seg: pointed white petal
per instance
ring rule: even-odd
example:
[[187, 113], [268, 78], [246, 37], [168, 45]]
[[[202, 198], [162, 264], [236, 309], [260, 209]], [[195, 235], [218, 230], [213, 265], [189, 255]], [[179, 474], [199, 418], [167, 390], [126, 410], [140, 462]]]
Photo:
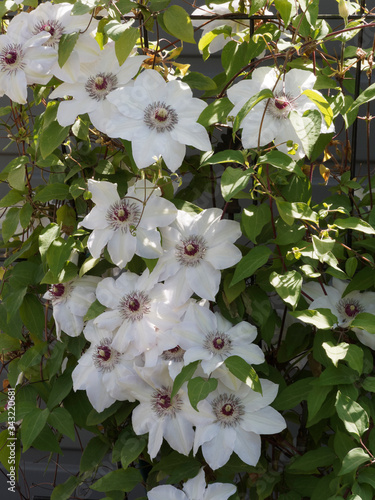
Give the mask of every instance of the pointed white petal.
[[238, 430], [234, 446], [234, 452], [238, 455], [241, 460], [250, 465], [255, 466], [258, 462], [260, 456], [261, 450], [261, 439], [259, 435], [251, 432], [244, 431], [239, 427]]
[[91, 254], [95, 258], [100, 258], [101, 252], [108, 242], [112, 236], [114, 232], [110, 229], [106, 228], [107, 229], [95, 229], [90, 235], [87, 244], [87, 246]]
[[189, 286], [199, 297], [210, 300], [215, 300], [215, 297], [218, 292], [221, 278], [221, 273], [209, 263], [202, 260], [198, 266], [189, 268], [186, 271], [186, 278]]
[[133, 257], [135, 253], [137, 240], [130, 232], [124, 233], [118, 230], [112, 232], [112, 237], [109, 239], [107, 248], [110, 256], [112, 260], [118, 267], [123, 268]]

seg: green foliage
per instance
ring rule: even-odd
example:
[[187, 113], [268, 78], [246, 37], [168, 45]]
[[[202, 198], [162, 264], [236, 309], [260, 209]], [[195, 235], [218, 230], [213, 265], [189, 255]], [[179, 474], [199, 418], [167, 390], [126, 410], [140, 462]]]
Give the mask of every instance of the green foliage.
[[232, 374], [250, 387], [256, 392], [262, 393], [262, 388], [260, 383], [259, 378], [256, 372], [251, 365], [248, 364], [245, 360], [238, 356], [230, 356], [225, 360], [225, 364], [229, 370]]
[[[79, 471], [48, 493], [53, 500], [65, 500], [77, 495], [77, 488], [85, 482], [107, 499], [118, 500], [141, 483], [148, 491], [162, 482], [176, 485], [196, 476], [203, 466], [208, 483], [234, 483], [238, 487], [233, 499], [328, 500], [372, 500], [375, 496], [374, 366], [375, 222], [372, 158], [361, 150], [361, 171], [353, 150], [352, 131], [357, 119], [371, 146], [371, 106], [374, 97], [370, 2], [365, 2], [366, 18], [355, 3], [338, 4], [342, 25], [321, 18], [326, 6], [319, 0], [285, 0], [240, 2], [237, 23], [230, 4], [227, 16], [208, 15], [198, 23], [205, 29], [203, 37], [185, 5], [166, 0], [104, 2], [73, 0], [72, 16], [88, 15], [88, 28], [62, 33], [55, 58], [60, 68], [75, 59], [83, 35], [96, 25], [95, 41], [102, 50], [109, 39], [113, 43], [119, 68], [135, 50], [146, 58], [139, 72], [155, 69], [167, 80], [175, 80], [175, 109], [179, 111], [179, 81], [193, 89], [195, 98], [205, 102], [197, 122], [207, 129], [213, 148], [199, 156], [189, 151], [178, 171], [171, 173], [162, 159], [141, 170], [134, 161], [131, 141], [105, 135], [105, 115], [101, 131], [92, 124], [89, 111], [75, 117], [70, 128], [58, 124], [58, 108], [68, 102], [47, 100], [63, 81], [53, 76], [49, 82], [30, 84], [27, 103], [7, 102], [0, 110], [4, 152], [19, 151], [3, 166], [0, 176], [4, 189], [0, 204], [2, 252], [0, 299], [0, 352], [4, 382], [0, 403], [4, 426], [12, 411], [5, 408], [8, 382], [16, 391], [16, 431], [15, 464], [17, 480], [22, 454], [32, 448], [50, 453], [52, 464], [63, 451], [66, 437], [74, 441], [84, 428], [91, 436], [81, 455]], [[57, 314], [52, 314], [60, 288], [50, 288], [57, 295], [47, 303], [43, 297], [50, 285], [71, 286], [71, 280], [93, 276], [106, 277], [146, 269], [159, 271], [158, 260], [139, 253], [119, 271], [106, 250], [94, 258], [87, 249], [93, 231], [79, 224], [94, 206], [87, 184], [89, 179], [116, 183], [122, 198], [137, 179], [144, 179], [160, 187], [162, 196], [184, 212], [198, 214], [211, 206], [223, 210], [223, 218], [239, 221], [242, 235], [236, 243], [243, 258], [222, 270], [226, 255], [214, 255], [221, 274], [219, 292], [208, 306], [236, 326], [248, 321], [258, 331], [254, 344], [262, 347], [266, 360], [255, 369], [239, 355], [226, 355], [220, 368], [205, 376], [198, 360], [183, 367], [168, 387], [171, 405], [177, 405], [186, 392], [197, 419], [204, 400], [225, 383], [224, 371], [236, 387], [245, 385], [262, 394], [261, 377], [279, 384], [278, 395], [271, 405], [287, 420], [288, 430], [276, 435], [261, 436], [262, 450], [258, 463], [250, 466], [233, 453], [225, 466], [213, 471], [200, 449], [181, 455], [165, 439], [156, 458], [149, 457], [149, 433], [136, 435], [133, 412], [139, 402], [116, 401], [101, 412], [95, 411], [85, 391], [73, 388], [72, 373], [90, 345], [84, 331], [73, 337], [63, 330], [56, 339]], [[259, 126], [252, 130], [256, 147], [244, 150], [244, 123], [260, 109], [265, 109], [261, 127], [265, 132], [273, 116], [279, 130], [293, 128], [293, 137], [258, 145]], [[253, 91], [236, 116], [226, 91], [238, 83], [238, 100], [245, 85], [251, 83]], [[255, 72], [264, 67], [276, 67], [278, 83], [255, 88]], [[293, 68], [301, 70], [315, 82], [311, 87], [297, 82], [293, 91], [287, 88], [285, 74]], [[111, 315], [103, 303], [95, 299], [81, 317], [85, 325], [102, 314]], [[11, 18], [22, 10], [12, 1], [0, 5], [4, 34]], [[186, 43], [196, 44], [205, 62], [198, 72], [195, 58], [186, 65]], [[0, 463], [9, 472], [7, 445], [10, 427], [0, 432]], [[290, 99], [285, 115], [276, 115], [275, 97]], [[208, 256], [225, 236], [207, 233]], [[227, 2], [207, 0], [204, 14]], [[362, 75], [360, 92], [355, 88], [355, 66]], [[39, 2], [27, 0], [23, 15], [36, 8]], [[103, 462], [112, 461], [113, 469], [100, 477]], [[183, 108], [177, 120], [180, 126], [192, 110]], [[164, 245], [168, 235], [162, 227], [155, 237]], [[278, 20], [263, 17], [271, 3]], [[167, 135], [157, 130], [154, 141], [161, 145]], [[220, 40], [224, 47], [209, 59]], [[93, 354], [88, 369], [100, 363]], [[145, 100], [141, 93], [134, 109]], [[361, 31], [362, 50], [356, 46]], [[101, 381], [109, 374], [97, 371]], [[48, 47], [35, 45], [34, 53]], [[222, 66], [215, 75], [214, 62]], [[181, 318], [186, 306], [180, 304]]]
[[163, 17], [163, 21], [168, 31], [177, 38], [183, 41], [191, 43], [196, 43], [194, 39], [194, 31], [192, 23], [190, 18], [185, 9], [181, 7], [176, 5], [172, 5], [164, 12]]

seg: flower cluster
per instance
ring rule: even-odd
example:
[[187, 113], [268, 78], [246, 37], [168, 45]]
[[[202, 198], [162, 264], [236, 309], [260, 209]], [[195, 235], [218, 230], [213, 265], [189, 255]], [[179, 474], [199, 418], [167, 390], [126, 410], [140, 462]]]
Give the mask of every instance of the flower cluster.
[[[234, 326], [219, 313], [210, 311], [208, 300], [214, 301], [220, 287], [221, 271], [234, 265], [241, 259], [241, 252], [234, 244], [240, 235], [239, 223], [222, 218], [223, 212], [218, 209], [207, 209], [195, 214], [177, 210], [173, 204], [161, 196], [160, 189], [144, 179], [137, 181], [121, 199], [115, 185], [107, 181], [89, 180], [88, 185], [95, 205], [81, 223], [82, 227], [92, 230], [87, 245], [93, 257], [100, 258], [105, 246], [112, 262], [118, 266], [116, 276], [98, 277], [87, 275], [69, 282], [53, 285], [45, 295], [52, 303], [58, 338], [62, 331], [71, 336], [78, 336], [82, 331], [90, 345], [80, 359], [72, 374], [74, 390], [85, 390], [93, 406], [99, 413], [116, 401], [139, 401], [131, 416], [135, 434], [149, 434], [148, 452], [152, 460], [158, 453], [164, 438], [178, 453], [186, 455], [193, 449], [195, 455], [201, 445], [206, 462], [215, 470], [228, 461], [233, 451], [248, 464], [257, 465], [261, 448], [260, 434], [275, 434], [285, 427], [285, 420], [269, 405], [277, 394], [277, 384], [262, 379], [262, 395], [238, 379], [224, 363], [232, 356], [237, 356], [250, 365], [264, 363], [263, 351], [254, 342], [257, 335], [256, 328], [243, 320]], [[210, 380], [217, 380], [208, 397], [198, 402], [198, 408], [192, 407], [186, 382], [175, 387], [176, 378], [187, 365], [195, 367], [192, 382], [206, 384]], [[152, 271], [146, 269], [139, 274], [124, 269], [135, 256], [158, 260]], [[101, 304], [103, 311], [84, 325], [84, 317], [94, 300]], [[225, 436], [225, 446], [220, 445], [221, 436]]]
[[[138, 54], [135, 47], [120, 65], [116, 52], [115, 41], [109, 40], [102, 48], [97, 41], [98, 21], [88, 13], [79, 15], [73, 11], [73, 5], [68, 3], [53, 4], [46, 1], [31, 12], [22, 12], [11, 21], [6, 34], [0, 35], [0, 94], [5, 94], [17, 103], [26, 104], [29, 85], [40, 84], [45, 85], [51, 80], [55, 86], [49, 97], [53, 99], [60, 99], [57, 115], [58, 122], [63, 127], [73, 125], [78, 116], [87, 114], [93, 126], [100, 132], [114, 139], [119, 138], [131, 142], [132, 155], [138, 168], [143, 169], [155, 163], [161, 156], [169, 169], [174, 172], [181, 166], [186, 153], [186, 144], [202, 151], [210, 151], [212, 147], [207, 131], [197, 120], [207, 105], [203, 100], [194, 97], [188, 84], [175, 77], [168, 82], [156, 69], [141, 70], [147, 57]], [[306, 110], [320, 110], [302, 91], [313, 88], [316, 78], [311, 72], [294, 69], [283, 75], [267, 68], [258, 68], [253, 73], [252, 79], [239, 82], [228, 89], [228, 97], [235, 105], [232, 114], [237, 115], [249, 99], [259, 91], [266, 88], [273, 91], [274, 97], [256, 106], [241, 122], [243, 147], [251, 148], [272, 143], [283, 151], [292, 153], [301, 158], [306, 154], [301, 141], [288, 118], [291, 111], [296, 111], [302, 116]], [[230, 39], [226, 33], [216, 34], [209, 48], [211, 52], [218, 50]], [[240, 31], [244, 28], [242, 23], [218, 20], [214, 22]], [[216, 7], [219, 15], [229, 11], [229, 3]], [[65, 37], [77, 36], [72, 48], [65, 43]], [[321, 129], [322, 134], [333, 130], [333, 125], [329, 128], [323, 123]], [[239, 9], [238, 2], [233, 2], [232, 9]]]

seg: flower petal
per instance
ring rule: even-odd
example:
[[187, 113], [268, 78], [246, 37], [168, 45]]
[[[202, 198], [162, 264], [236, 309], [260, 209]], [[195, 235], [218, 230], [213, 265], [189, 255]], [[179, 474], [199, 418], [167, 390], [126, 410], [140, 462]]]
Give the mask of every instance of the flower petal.
[[97, 259], [100, 258], [101, 252], [111, 238], [113, 237], [114, 231], [108, 228], [103, 229], [95, 229], [90, 235], [88, 239], [87, 246], [92, 256]]
[[195, 267], [191, 267], [186, 270], [186, 278], [189, 286], [199, 297], [210, 300], [215, 300], [215, 297], [219, 290], [221, 275], [220, 271], [214, 268], [209, 262], [201, 261], [199, 265]]
[[241, 460], [250, 465], [256, 466], [260, 457], [261, 449], [261, 439], [259, 435], [255, 433], [251, 432], [247, 432], [238, 427], [237, 434], [234, 445], [234, 452], [238, 455]]
[[135, 253], [137, 244], [137, 239], [129, 232], [124, 233], [118, 230], [112, 232], [112, 237], [109, 239], [107, 248], [110, 256], [112, 260], [118, 267], [123, 268], [133, 257]]

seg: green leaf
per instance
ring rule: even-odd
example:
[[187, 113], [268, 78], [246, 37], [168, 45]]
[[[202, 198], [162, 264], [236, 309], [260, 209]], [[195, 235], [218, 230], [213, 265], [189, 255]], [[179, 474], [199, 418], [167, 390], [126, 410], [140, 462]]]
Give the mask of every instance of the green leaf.
[[22, 191], [25, 189], [25, 165], [24, 163], [20, 163], [16, 168], [14, 168], [10, 171], [8, 175], [8, 179], [9, 185], [13, 188], [17, 190]]
[[230, 286], [231, 281], [233, 277], [233, 273], [230, 273], [225, 276], [223, 284], [223, 288], [226, 299], [230, 305], [236, 298], [240, 296], [242, 292], [246, 289], [246, 285], [245, 280], [243, 280], [239, 282], [235, 285], [234, 286]]
[[318, 449], [308, 451], [303, 455], [296, 458], [293, 462], [288, 468], [288, 471], [292, 470], [296, 470], [306, 472], [315, 472], [318, 467], [325, 467], [331, 465], [336, 458], [336, 454], [328, 447], [323, 447]]
[[188, 385], [188, 394], [190, 402], [193, 408], [198, 412], [197, 405], [200, 401], [204, 399], [212, 392], [217, 388], [218, 383], [217, 379], [211, 378], [207, 379], [207, 380], [201, 377], [197, 377], [189, 380]]
[[76, 213], [74, 209], [66, 204], [65, 204], [56, 210], [56, 220], [59, 225], [61, 225], [63, 232], [65, 229], [68, 233], [68, 229], [74, 229], [76, 225]]
[[341, 229], [347, 229], [356, 230], [368, 234], [375, 234], [375, 229], [367, 222], [354, 217], [350, 217], [346, 219], [335, 219], [333, 227], [337, 227]]
[[318, 216], [306, 203], [300, 202], [296, 202], [292, 203], [284, 201], [278, 198], [276, 201], [277, 207], [281, 217], [288, 225], [292, 225], [294, 223], [294, 219], [298, 219], [307, 220], [317, 223], [318, 221]]
[[[43, 118], [43, 122], [39, 137], [39, 147], [43, 159], [45, 159], [62, 143], [69, 133], [69, 127], [64, 127], [60, 126], [56, 118], [57, 114], [58, 104], [56, 101], [49, 102], [45, 111], [42, 116]], [[43, 201], [49, 201], [48, 199]], [[60, 199], [65, 199], [66, 197]]]
[[22, 422], [21, 429], [21, 435], [23, 447], [23, 453], [31, 446], [33, 442], [42, 430], [46, 423], [49, 415], [49, 409], [40, 410], [39, 408], [36, 408], [25, 416]]
[[232, 281], [230, 286], [233, 286], [240, 281], [251, 276], [261, 267], [267, 263], [270, 256], [272, 252], [270, 248], [266, 246], [256, 246], [249, 251], [241, 260], [237, 265], [235, 271]]
[[253, 367], [249, 364], [242, 358], [236, 355], [234, 356], [229, 356], [224, 362], [227, 367], [232, 374], [247, 385], [253, 390], [258, 393], [262, 394], [262, 389], [260, 381], [258, 376], [256, 372]]
[[80, 478], [73, 475], [68, 478], [66, 482], [55, 487], [53, 491], [52, 490], [51, 500], [69, 500], [74, 491], [79, 485], [81, 482]]
[[70, 33], [66, 33], [61, 36], [58, 47], [58, 63], [61, 69], [65, 65], [73, 50], [79, 37], [79, 32], [74, 32]]
[[252, 176], [253, 170], [251, 169], [244, 171], [240, 168], [227, 167], [224, 172], [221, 179], [221, 189], [222, 195], [225, 201], [229, 201], [239, 192], [246, 188]]
[[279, 168], [288, 172], [293, 172], [300, 176], [305, 176], [305, 175], [295, 161], [288, 155], [280, 151], [273, 150], [258, 158], [258, 164], [269, 164], [277, 168]]
[[71, 262], [67, 262], [61, 272], [56, 275], [51, 272], [53, 271], [48, 271], [40, 281], [41, 284], [48, 284], [65, 283], [74, 279], [77, 277], [77, 266]]
[[192, 89], [207, 90], [215, 90], [217, 87], [216, 83], [210, 78], [198, 72], [189, 72], [182, 80], [182, 82], [187, 83]]
[[324, 370], [320, 376], [316, 381], [316, 385], [323, 386], [334, 386], [340, 384], [352, 384], [358, 380], [358, 376], [354, 370], [347, 366], [340, 363], [337, 367], [329, 366]]
[[126, 469], [121, 469], [113, 471], [107, 474], [94, 483], [90, 488], [97, 491], [104, 492], [110, 491], [117, 490], [125, 492], [129, 492], [137, 486], [137, 484], [143, 482], [142, 476], [139, 470], [134, 468], [130, 468]]
[[[90, 256], [90, 257], [87, 258], [82, 265], [79, 272], [79, 277], [81, 277], [96, 266], [100, 261], [100, 259], [96, 259]], [[102, 313], [104, 311], [103, 309]]]
[[62, 434], [67, 436], [73, 441], [75, 441], [75, 434], [74, 421], [71, 415], [65, 408], [61, 407], [57, 407], [49, 414], [48, 419], [48, 423]]
[[323, 386], [317, 385], [313, 380], [311, 386], [311, 391], [307, 394], [308, 416], [308, 425], [310, 425], [310, 422], [314, 421], [316, 416], [318, 415], [322, 407], [326, 400], [328, 395], [332, 390], [332, 386]]
[[310, 382], [315, 379], [313, 377], [309, 377], [297, 381], [288, 386], [280, 392], [277, 397], [274, 401], [272, 405], [275, 409], [280, 410], [284, 410], [291, 409], [298, 405], [301, 401], [306, 400], [309, 390]]
[[311, 324], [322, 330], [331, 329], [337, 322], [336, 316], [332, 313], [330, 309], [320, 308], [315, 310], [293, 311], [288, 311], [292, 316], [306, 323]]
[[18, 367], [20, 371], [26, 371], [30, 367], [34, 366], [40, 362], [42, 357], [47, 350], [48, 344], [45, 342], [36, 345], [28, 349], [23, 355], [19, 362]]
[[26, 294], [23, 301], [19, 311], [21, 319], [24, 324], [31, 334], [33, 334], [37, 339], [43, 340], [44, 336], [45, 320], [45, 316], [44, 309], [41, 303], [34, 294]]
[[131, 437], [127, 439], [121, 451], [121, 465], [125, 470], [133, 461], [137, 460], [143, 451], [147, 444], [146, 438], [140, 436]]
[[301, 275], [298, 271], [292, 270], [283, 275], [280, 275], [275, 272], [271, 273], [270, 278], [270, 282], [275, 289], [279, 296], [286, 302], [290, 304], [294, 309], [297, 304], [300, 298], [303, 280]]
[[91, 11], [94, 5], [95, 7], [99, 2], [96, 0], [94, 2], [90, 1], [90, 3], [84, 3], [79, 0], [77, 0], [74, 4], [71, 13], [73, 15], [83, 15]]
[[13, 237], [16, 232], [19, 222], [20, 208], [16, 207], [12, 207], [7, 210], [6, 215], [1, 228], [2, 232], [2, 237], [5, 244]]
[[0, 201], [0, 208], [9, 207], [16, 204], [22, 200], [24, 199], [24, 195], [20, 192], [14, 189], [13, 189], [7, 193]]
[[353, 328], [355, 327], [366, 331], [372, 334], [375, 334], [375, 315], [366, 312], [362, 312], [355, 316], [354, 320], [351, 322], [350, 327]]
[[106, 311], [106, 306], [102, 305], [98, 300], [95, 300], [91, 305], [88, 310], [85, 316], [84, 317], [84, 321], [88, 321], [95, 318], [101, 314], [105, 311]]
[[50, 380], [57, 374], [61, 367], [62, 362], [65, 355], [65, 346], [62, 342], [58, 342], [54, 345], [52, 353], [50, 357], [47, 362], [47, 367], [48, 371], [49, 379]]
[[22, 166], [26, 165], [29, 161], [29, 158], [26, 156], [18, 156], [12, 160], [5, 166], [0, 173], [0, 180], [3, 181], [7, 181], [9, 173], [13, 170], [17, 170]]
[[60, 226], [54, 223], [51, 223], [43, 229], [38, 239], [39, 241], [39, 251], [43, 259], [49, 247], [55, 239], [59, 237], [60, 233]]
[[352, 369], [357, 371], [360, 376], [363, 370], [363, 351], [360, 347], [353, 344], [342, 343], [335, 345], [331, 342], [325, 342], [321, 345], [325, 350], [328, 357], [332, 360], [333, 364], [337, 367], [340, 360], [344, 360], [348, 362], [349, 365]]
[[288, 0], [275, 0], [275, 7], [280, 14], [285, 26], [288, 26], [291, 18], [292, 10], [292, 3]]
[[29, 226], [31, 217], [33, 213], [34, 209], [30, 203], [25, 203], [22, 207], [20, 211], [20, 223], [23, 229], [25, 229]]
[[199, 167], [202, 167], [208, 165], [218, 164], [223, 163], [236, 163], [244, 165], [245, 161], [244, 156], [241, 151], [233, 150], [225, 150], [208, 157], [206, 160], [206, 157]]
[[312, 241], [315, 254], [318, 256], [320, 261], [323, 262], [325, 261], [326, 254], [332, 251], [335, 245], [336, 241], [329, 238], [327, 239], [323, 239], [323, 240], [314, 235], [312, 237]]
[[375, 392], [375, 377], [368, 377], [363, 381], [362, 386], [364, 389], [365, 390], [371, 392]]
[[163, 471], [170, 476], [167, 481], [168, 484], [175, 484], [181, 481], [186, 481], [186, 479], [195, 477], [198, 473], [201, 466], [200, 462], [192, 457], [188, 457], [177, 452], [174, 451], [167, 456], [163, 458], [153, 467], [151, 472]]
[[110, 38], [114, 41], [116, 41], [120, 39], [124, 33], [134, 22], [134, 20], [131, 20], [127, 22], [120, 22], [116, 20], [111, 20], [105, 25], [104, 29], [104, 33]]
[[83, 451], [80, 463], [80, 471], [85, 472], [93, 469], [97, 467], [101, 462], [107, 453], [109, 448], [109, 443], [103, 440], [101, 437], [98, 436], [91, 439], [85, 447], [84, 451]]
[[356, 436], [361, 437], [364, 433], [369, 427], [369, 419], [368, 415], [364, 409], [356, 402], [347, 396], [344, 395], [338, 390], [335, 404], [337, 413], [340, 418], [343, 422], [348, 432]]
[[208, 105], [202, 112], [199, 117], [197, 121], [206, 128], [214, 124], [219, 123], [226, 123], [227, 117], [230, 112], [234, 106], [228, 98], [221, 98]]
[[273, 97], [273, 92], [269, 89], [263, 89], [257, 93], [249, 99], [241, 109], [235, 118], [233, 125], [233, 130], [232, 135], [234, 139], [237, 131], [241, 126], [241, 123], [254, 106], [263, 100], [268, 99]]
[[219, 33], [217, 32], [220, 30], [214, 30], [206, 33], [201, 37], [198, 43], [198, 48], [199, 50], [202, 54], [203, 60], [206, 61], [210, 55], [209, 47], [212, 41], [217, 37]]
[[62, 270], [67, 262], [71, 254], [73, 248], [75, 244], [74, 238], [70, 237], [67, 241], [60, 237], [54, 240], [49, 247], [46, 254], [47, 262], [49, 266], [51, 271], [54, 275], [58, 275]]
[[252, 15], [262, 8], [267, 4], [267, 0], [252, 0], [249, 14]]
[[133, 49], [136, 43], [139, 36], [139, 31], [135, 28], [130, 27], [124, 32], [121, 35], [115, 42], [115, 51], [118, 62], [120, 66], [123, 64]]
[[358, 266], [358, 262], [357, 258], [353, 256], [348, 258], [345, 263], [345, 271], [347, 275], [351, 278], [353, 277]]
[[59, 454], [62, 454], [62, 451], [60, 447], [56, 436], [47, 423], [37, 437], [33, 442], [32, 446], [36, 449], [44, 451], [47, 451]]
[[173, 388], [171, 394], [171, 398], [173, 398], [177, 393], [184, 383], [190, 380], [193, 376], [197, 368], [199, 361], [195, 361], [183, 367], [181, 371], [176, 377], [174, 381]]
[[375, 490], [375, 477], [374, 472], [372, 467], [368, 467], [361, 470], [357, 478], [359, 483], [363, 484], [363, 483], [371, 485]]
[[263, 228], [270, 222], [271, 218], [271, 213], [269, 205], [265, 203], [258, 205], [252, 205], [242, 211], [241, 222], [241, 229], [248, 239], [254, 243], [257, 243], [256, 239], [258, 235], [262, 232]]
[[55, 406], [60, 404], [70, 392], [73, 386], [73, 382], [71, 376], [71, 370], [66, 369], [62, 375], [55, 379], [48, 399], [47, 406], [51, 411]]
[[20, 349], [20, 340], [10, 336], [0, 331], [0, 351], [16, 351]]
[[[153, 12], [158, 12], [163, 10], [170, 4], [171, 0], [151, 0], [149, 6], [150, 10]], [[129, 0], [129, 4], [131, 5], [133, 3]], [[134, 8], [133, 6], [130, 8]]]
[[34, 201], [45, 202], [53, 200], [64, 200], [71, 197], [69, 193], [69, 186], [65, 184], [59, 183], [51, 183], [53, 184], [48, 184], [42, 187], [37, 193], [34, 198]]
[[89, 133], [89, 122], [85, 120], [85, 122], [81, 117], [77, 117], [77, 118], [72, 126], [72, 132], [74, 136], [83, 141], [85, 141], [89, 140], [88, 131]]
[[318, 108], [322, 114], [328, 128], [332, 124], [333, 118], [333, 112], [331, 107], [327, 100], [319, 92], [310, 89], [306, 89], [301, 93], [306, 95]]
[[341, 469], [337, 475], [344, 475], [352, 471], [357, 468], [364, 463], [371, 461], [371, 457], [361, 448], [357, 447], [349, 451], [343, 460]]
[[367, 267], [357, 273], [352, 279], [348, 285], [343, 292], [342, 297], [345, 297], [346, 295], [354, 290], [366, 290], [374, 285], [375, 277], [375, 270]]
[[320, 112], [316, 110], [306, 110], [302, 117], [297, 111], [292, 110], [289, 115], [289, 118], [298, 137], [301, 141], [302, 145], [307, 157], [310, 158], [314, 148], [314, 146], [318, 139], [321, 131], [321, 126], [322, 118]]
[[194, 35], [194, 29], [190, 17], [184, 8], [176, 5], [172, 5], [164, 12], [163, 17], [163, 21], [168, 31], [174, 36], [180, 40], [186, 42], [195, 44]]
[[353, 103], [350, 108], [350, 110], [352, 110], [360, 106], [361, 105], [366, 103], [374, 99], [375, 99], [375, 83], [368, 87], [363, 91], [361, 93]]

